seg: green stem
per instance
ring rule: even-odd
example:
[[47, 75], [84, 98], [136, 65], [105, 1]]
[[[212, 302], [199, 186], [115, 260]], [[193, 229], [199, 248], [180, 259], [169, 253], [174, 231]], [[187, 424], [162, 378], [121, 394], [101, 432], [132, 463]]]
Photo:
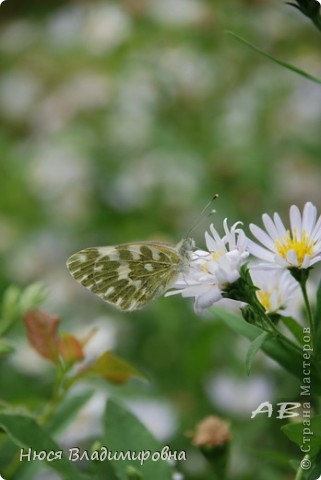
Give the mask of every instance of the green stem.
[[295, 480], [299, 480], [303, 479], [303, 474], [304, 472], [300, 466], [299, 469], [296, 474], [295, 479]]
[[304, 301], [306, 313], [307, 314], [308, 324], [310, 328], [310, 332], [312, 340], [312, 346], [315, 351], [316, 342], [315, 329], [314, 321], [310, 304], [307, 292], [307, 279], [308, 281], [310, 271], [312, 267], [303, 269], [297, 267], [293, 267], [289, 270], [294, 279], [299, 283]]
[[[272, 329], [273, 333], [290, 348], [298, 353], [302, 355], [302, 348], [298, 346], [294, 343], [287, 337], [277, 329], [272, 321], [266, 313], [264, 313], [264, 315], [269, 324]], [[311, 360], [311, 364], [315, 369], [316, 373], [317, 373], [321, 376], [320, 366], [316, 362], [314, 357], [312, 355]], [[311, 336], [313, 342], [314, 340], [314, 336], [312, 336], [312, 329], [311, 332]], [[263, 329], [268, 332], [272, 330]]]
[[[276, 334], [274, 335], [289, 348], [296, 353], [302, 354], [302, 347], [297, 345], [281, 332], [277, 328], [269, 316], [262, 307], [255, 297], [254, 301], [254, 305], [260, 315], [264, 318], [265, 322], [261, 327], [264, 331]], [[305, 288], [305, 297], [306, 305], [308, 312], [309, 321], [310, 325], [314, 326], [313, 321], [311, 309], [306, 290]], [[311, 363], [317, 374], [321, 376], [320, 366], [317, 363], [314, 356], [311, 357]], [[313, 348], [315, 348], [314, 344], [315, 338], [311, 327], [311, 336], [313, 344]], [[269, 328], [265, 328], [264, 324], [269, 326]], [[302, 289], [301, 282], [300, 284]]]
[[[301, 462], [299, 468], [300, 469], [298, 469], [294, 480], [302, 480], [303, 478], [303, 477], [305, 470], [302, 469], [301, 464]], [[302, 459], [305, 460], [309, 460], [309, 455], [304, 455], [306, 456]]]
[[277, 328], [269, 316], [255, 297], [255, 305], [257, 309], [259, 314], [263, 317], [265, 321], [264, 323], [268, 325], [269, 325], [269, 329], [263, 328], [265, 331], [270, 332], [272, 331], [275, 335], [291, 348], [297, 352], [301, 353], [301, 348], [297, 345], [287, 337], [279, 330]]
[[304, 282], [300, 282], [300, 285], [304, 301], [307, 314], [307, 316], [311, 332], [312, 341], [313, 345], [313, 349], [315, 346], [315, 335], [314, 322], [311, 308], [307, 292], [306, 285], [306, 281], [302, 281]]
[[[276, 63], [306, 78], [311, 81], [321, 84], [321, 79], [316, 77], [293, 65], [275, 58], [254, 45], [242, 37], [230, 31], [226, 31], [227, 34], [230, 35], [251, 48], [263, 56]], [[318, 29], [321, 29], [320, 20], [312, 20], [315, 25], [316, 25]]]
[[61, 358], [59, 363], [57, 366], [56, 375], [56, 379], [53, 391], [53, 395], [49, 401], [46, 405], [42, 414], [39, 418], [39, 423], [44, 425], [51, 416], [66, 393], [68, 389], [66, 386], [66, 375], [70, 367], [68, 369]]
[[269, 325], [270, 329], [264, 329], [265, 331], [270, 332], [272, 331], [275, 335], [291, 348], [297, 352], [301, 353], [301, 350], [298, 345], [297, 345], [293, 342], [281, 332], [278, 330], [268, 315], [264, 314], [266, 320]]

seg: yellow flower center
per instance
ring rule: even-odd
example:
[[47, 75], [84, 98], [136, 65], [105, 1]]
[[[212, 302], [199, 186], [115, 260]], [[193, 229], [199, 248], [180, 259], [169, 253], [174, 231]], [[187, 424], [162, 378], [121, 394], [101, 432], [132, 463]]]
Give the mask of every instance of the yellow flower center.
[[205, 263], [201, 264], [201, 271], [207, 274], [209, 273], [208, 267], [208, 263], [207, 262], [203, 262]]
[[265, 309], [266, 311], [270, 311], [271, 307], [270, 297], [270, 293], [267, 291], [260, 290], [256, 292], [258, 299], [261, 304]]
[[[215, 252], [211, 252], [210, 255], [211, 259], [215, 262], [217, 262], [217, 260], [223, 256], [224, 256], [225, 252], [224, 248], [221, 248], [221, 249]], [[205, 261], [201, 266], [201, 270], [205, 273], [209, 273], [208, 265], [208, 261]]]
[[274, 312], [282, 310], [285, 308], [282, 304], [282, 300], [283, 300], [281, 292], [280, 294], [279, 292], [277, 296], [273, 301], [272, 296], [272, 294], [276, 292], [272, 292], [261, 290], [260, 290], [256, 292], [257, 297], [259, 301], [266, 311], [267, 312]]
[[296, 254], [299, 267], [303, 263], [304, 259], [307, 254], [310, 255], [313, 253], [313, 241], [307, 237], [306, 233], [303, 229], [302, 234], [300, 239], [295, 231], [292, 236], [288, 229], [287, 232], [286, 237], [282, 239], [275, 242], [275, 247], [280, 256], [286, 259], [288, 251], [293, 250]]
[[220, 248], [222, 249], [215, 251], [217, 252], [211, 252], [211, 256], [214, 261], [217, 261], [220, 257], [224, 256], [224, 255], [226, 252], [224, 248]]

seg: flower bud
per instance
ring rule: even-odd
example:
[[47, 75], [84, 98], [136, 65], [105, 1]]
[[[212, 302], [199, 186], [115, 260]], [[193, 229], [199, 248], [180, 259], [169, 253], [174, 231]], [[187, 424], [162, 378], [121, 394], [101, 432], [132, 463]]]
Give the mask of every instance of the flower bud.
[[229, 445], [232, 438], [230, 431], [229, 424], [218, 417], [214, 416], [208, 416], [197, 425], [192, 440], [195, 446], [199, 447], [203, 454], [209, 462], [213, 470], [214, 477], [221, 480], [225, 478], [226, 468], [229, 450]]

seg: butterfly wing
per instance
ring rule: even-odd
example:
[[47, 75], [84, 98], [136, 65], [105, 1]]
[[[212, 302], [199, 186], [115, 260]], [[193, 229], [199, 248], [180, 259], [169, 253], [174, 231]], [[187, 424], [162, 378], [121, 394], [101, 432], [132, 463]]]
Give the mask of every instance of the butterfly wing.
[[123, 244], [107, 247], [87, 248], [71, 256], [67, 262], [68, 269], [75, 280], [106, 301], [114, 305], [121, 310], [135, 310], [142, 307], [151, 300], [165, 292], [174, 282], [178, 275], [182, 262], [181, 256], [175, 247], [166, 244], [153, 242]]

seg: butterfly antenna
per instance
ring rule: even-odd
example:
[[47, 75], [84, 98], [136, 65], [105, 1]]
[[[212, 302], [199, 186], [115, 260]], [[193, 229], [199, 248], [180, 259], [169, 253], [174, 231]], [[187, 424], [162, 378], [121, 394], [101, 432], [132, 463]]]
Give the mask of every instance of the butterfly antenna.
[[[217, 194], [215, 194], [209, 201], [202, 210], [201, 212], [196, 218], [194, 222], [191, 227], [187, 233], [187, 237], [190, 237], [191, 234], [200, 223], [204, 215], [209, 208], [212, 204], [212, 202], [218, 198], [220, 196]], [[215, 210], [211, 210], [209, 213], [209, 215], [215, 213]]]

